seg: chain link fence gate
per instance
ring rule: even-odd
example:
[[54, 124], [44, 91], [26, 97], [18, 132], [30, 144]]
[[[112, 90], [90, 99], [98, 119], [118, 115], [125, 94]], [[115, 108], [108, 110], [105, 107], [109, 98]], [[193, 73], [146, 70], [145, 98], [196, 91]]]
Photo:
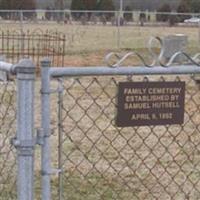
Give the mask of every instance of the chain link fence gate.
[[84, 200], [101, 199], [109, 200], [114, 199], [120, 200], [131, 199], [137, 199], [141, 200], [146, 199], [172, 199], [176, 200], [181, 199], [199, 199], [200, 195], [199, 180], [198, 175], [200, 171], [199, 146], [200, 142], [199, 133], [199, 103], [200, 94], [198, 85], [192, 80], [190, 76], [167, 76], [133, 77], [133, 81], [177, 81], [181, 80], [186, 82], [185, 123], [182, 125], [152, 126], [125, 128], [117, 128], [115, 124], [117, 91], [119, 81], [127, 81], [127, 77], [97, 77], [75, 78], [71, 80], [63, 81], [64, 90], [59, 100], [60, 113], [59, 130], [59, 167], [63, 170], [59, 178], [60, 190], [60, 199], [86, 199]]
[[[94, 199], [105, 200], [123, 200], [127, 199], [140, 200], [146, 199], [151, 200], [171, 199], [176, 200], [182, 199], [195, 200], [200, 199], [200, 183], [199, 179], [200, 169], [199, 146], [200, 142], [199, 131], [199, 121], [200, 97], [199, 86], [193, 78], [193, 74], [199, 74], [200, 70], [199, 66], [195, 59], [190, 57], [186, 53], [181, 53], [191, 60], [192, 64], [177, 66], [170, 60], [166, 65], [160, 62], [158, 66], [150, 67], [150, 65], [140, 66], [120, 67], [121, 62], [132, 54], [126, 55], [118, 61], [114, 68], [112, 67], [62, 67], [58, 68], [50, 67], [50, 62], [46, 59], [42, 64], [42, 109], [43, 114], [42, 127], [44, 139], [43, 150], [42, 178], [43, 182], [42, 189], [42, 199], [59, 199], [90, 200]], [[118, 83], [125, 81], [135, 82], [140, 81], [184, 81], [186, 85], [185, 105], [184, 124], [180, 125], [147, 126], [135, 127], [118, 128], [115, 123], [117, 103], [116, 99], [118, 91]], [[53, 96], [52, 92], [58, 92], [58, 121], [55, 120], [56, 112], [52, 112], [53, 121], [50, 120], [50, 105], [54, 105], [57, 100], [50, 101], [50, 95]], [[58, 152], [52, 151], [52, 161], [51, 163], [50, 148], [51, 144], [55, 148], [58, 144]], [[51, 136], [50, 125], [58, 123], [58, 130], [54, 130]], [[52, 178], [52, 184], [50, 188], [50, 176], [54, 171], [59, 175], [58, 180], [55, 175]], [[56, 80], [58, 78], [58, 88], [52, 91], [52, 87], [57, 87]], [[58, 194], [54, 192], [56, 187], [58, 188]], [[56, 141], [56, 136], [58, 132], [58, 141]], [[176, 56], [172, 56], [174, 61]], [[57, 170], [52, 170], [52, 168], [57, 168]]]

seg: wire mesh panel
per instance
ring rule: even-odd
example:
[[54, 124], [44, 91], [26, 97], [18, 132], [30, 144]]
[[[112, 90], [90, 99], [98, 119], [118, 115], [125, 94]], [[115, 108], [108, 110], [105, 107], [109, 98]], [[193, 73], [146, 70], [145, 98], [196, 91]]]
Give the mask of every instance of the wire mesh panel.
[[[59, 199], [88, 200], [153, 200], [169, 199], [178, 200], [188, 199], [193, 200], [200, 199], [200, 183], [199, 179], [200, 171], [200, 152], [199, 121], [200, 97], [199, 86], [189, 75], [179, 76], [171, 76], [130, 77], [120, 76], [72, 78], [63, 81], [63, 91], [59, 96], [59, 166], [62, 170], [59, 179]], [[115, 123], [117, 105], [118, 83], [122, 81], [159, 81], [186, 81], [186, 86], [185, 105], [184, 124], [178, 125], [147, 126], [118, 128]]]
[[16, 151], [14, 147], [10, 145], [10, 139], [15, 136], [16, 130], [16, 87], [15, 82], [9, 82], [11, 81], [7, 82], [0, 82], [0, 198], [1, 200], [8, 199], [16, 199]]

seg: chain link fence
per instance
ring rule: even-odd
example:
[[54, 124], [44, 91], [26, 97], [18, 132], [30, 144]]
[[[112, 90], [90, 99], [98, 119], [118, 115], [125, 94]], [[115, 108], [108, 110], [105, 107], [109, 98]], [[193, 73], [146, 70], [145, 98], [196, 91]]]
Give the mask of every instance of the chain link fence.
[[15, 105], [16, 99], [16, 85], [15, 81], [10, 81], [6, 82], [0, 82], [0, 158], [1, 156], [0, 163], [0, 198], [1, 200], [8, 199], [16, 199], [16, 151], [15, 149], [10, 143], [11, 138], [15, 136], [16, 130], [16, 103]]
[[[177, 76], [173, 75], [169, 76], [152, 76], [146, 77], [142, 76], [126, 77], [81, 77], [64, 79], [62, 83], [63, 91], [59, 96], [59, 106], [58, 124], [59, 140], [58, 151], [59, 159], [58, 167], [62, 169], [58, 180], [59, 194], [59, 200], [63, 199], [86, 200], [124, 200], [128, 199], [137, 200], [158, 200], [163, 199], [167, 200], [171, 199], [176, 200], [196, 200], [200, 199], [200, 183], [199, 179], [200, 171], [200, 151], [199, 147], [200, 141], [199, 133], [200, 129], [199, 122], [200, 97], [199, 86], [190, 75]], [[152, 126], [120, 128], [115, 127], [117, 86], [120, 81], [132, 81], [186, 81], [185, 109], [184, 124], [180, 125]]]
[[[200, 164], [200, 156], [199, 119], [200, 99], [199, 86], [191, 75], [137, 76], [116, 76], [77, 77], [75, 78], [70, 77], [59, 79], [59, 92], [58, 99], [54, 96], [51, 103], [52, 115], [51, 125], [53, 128], [53, 134], [51, 135], [52, 157], [52, 161], [53, 167], [61, 169], [61, 172], [57, 170], [58, 175], [51, 175], [52, 188], [51, 186], [52, 199], [60, 199], [88, 200], [92, 199], [107, 200], [120, 200], [131, 199], [135, 200], [152, 199], [158, 200], [163, 199], [169, 199], [180, 200], [184, 199], [197, 200], [200, 198], [199, 184]], [[124, 81], [184, 81], [186, 85], [185, 110], [184, 125], [151, 126], [137, 127], [117, 128], [115, 124], [118, 89], [118, 83]], [[10, 139], [15, 135], [16, 129], [16, 109], [15, 105], [16, 99], [16, 83], [10, 82], [1, 83], [0, 102], [1, 131], [0, 134], [1, 139], [0, 148], [1, 159], [0, 166], [0, 199], [16, 199], [16, 165], [15, 156], [16, 152], [10, 144]], [[35, 192], [35, 199], [41, 199], [40, 170], [40, 161], [35, 161]], [[51, 81], [51, 88], [57, 88], [57, 82]], [[39, 108], [38, 97], [34, 105]], [[39, 159], [40, 153], [36, 151], [35, 157]], [[56, 67], [51, 73], [56, 77]], [[37, 82], [37, 91], [41, 84]], [[36, 117], [38, 121], [38, 114], [36, 111]]]

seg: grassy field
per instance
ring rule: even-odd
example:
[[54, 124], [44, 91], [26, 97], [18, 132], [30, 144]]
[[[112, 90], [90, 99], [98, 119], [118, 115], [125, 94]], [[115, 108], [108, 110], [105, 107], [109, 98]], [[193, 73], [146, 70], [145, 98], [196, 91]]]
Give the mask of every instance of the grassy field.
[[[66, 52], [65, 65], [71, 65], [75, 66], [84, 65], [82, 66], [100, 65], [104, 64], [103, 58], [108, 52], [113, 51], [121, 52], [126, 51], [134, 50], [145, 53], [149, 38], [152, 36], [157, 36], [162, 37], [173, 34], [184, 34], [188, 36], [188, 44], [187, 51], [192, 54], [193, 54], [199, 51], [200, 37], [200, 29], [197, 27], [158, 27], [124, 26], [119, 28], [115, 26], [103, 26], [101, 25], [97, 26], [91, 25], [89, 26], [77, 25], [59, 24], [47, 22], [42, 24], [26, 23], [23, 24], [23, 30], [49, 30], [61, 32], [66, 34]], [[1, 30], [16, 30], [20, 28], [19, 24], [8, 23], [6, 24], [2, 22], [1, 26]]]
[[[58, 200], [58, 185], [61, 184], [61, 194], [64, 200], [158, 200], [200, 200], [199, 179], [200, 175], [199, 122], [200, 97], [199, 86], [188, 76], [183, 76], [182, 80], [187, 83], [186, 92], [185, 117], [184, 125], [118, 128], [115, 126], [117, 86], [118, 82], [130, 80], [125, 77], [100, 77], [70, 78], [64, 81], [62, 116], [62, 123], [60, 137], [62, 137], [61, 162], [62, 173], [59, 181], [57, 175], [52, 175], [52, 188], [53, 200]], [[24, 29], [34, 30], [38, 28], [43, 30], [50, 29], [64, 32], [67, 36], [65, 65], [81, 66], [102, 65], [104, 56], [111, 51], [124, 52], [131, 50], [136, 50], [147, 56], [147, 51], [145, 47], [150, 36], [164, 36], [176, 33], [183, 33], [187, 35], [189, 40], [188, 51], [193, 54], [199, 50], [198, 28], [158, 27], [120, 27], [120, 49], [117, 45], [117, 39], [118, 31], [116, 27], [106, 26], [80, 26], [53, 24], [36, 25], [32, 24], [24, 24]], [[0, 162], [1, 175], [0, 182], [0, 200], [16, 199], [16, 192], [13, 188], [16, 170], [13, 153], [10, 157], [8, 146], [10, 137], [3, 135], [5, 129], [11, 136], [15, 128], [10, 129], [9, 120], [4, 120], [1, 133], [0, 154], [4, 155]], [[58, 134], [57, 95], [52, 93], [51, 104], [52, 113], [51, 118], [51, 126], [53, 133], [51, 138], [52, 154], [52, 166], [58, 168]], [[40, 200], [40, 165], [39, 146], [36, 150], [36, 200]], [[40, 85], [37, 81], [36, 90], [36, 127], [40, 127]], [[2, 24], [1, 29], [4, 30], [8, 28], [12, 30], [19, 28], [17, 24]], [[176, 76], [166, 76], [165, 81], [178, 80]], [[163, 78], [156, 77], [148, 77], [150, 81], [163, 80]], [[145, 77], [131, 77], [135, 81], [144, 81]], [[3, 118], [8, 111], [4, 107], [0, 107]], [[7, 105], [3, 100], [8, 98], [3, 95], [1, 103]], [[57, 83], [52, 81], [52, 87], [57, 88]], [[16, 115], [11, 107], [12, 118]], [[131, 60], [129, 64], [138, 62]], [[9, 158], [9, 162], [4, 162]], [[12, 174], [12, 182], [10, 177]]]

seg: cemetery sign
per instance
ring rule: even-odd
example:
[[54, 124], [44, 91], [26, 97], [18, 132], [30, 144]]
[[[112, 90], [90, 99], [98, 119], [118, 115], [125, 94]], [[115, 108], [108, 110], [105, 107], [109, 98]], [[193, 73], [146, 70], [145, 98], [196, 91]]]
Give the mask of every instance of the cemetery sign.
[[184, 111], [185, 89], [185, 82], [178, 81], [174, 82], [165, 82], [119, 82], [118, 101], [118, 106], [116, 124], [119, 127], [137, 126], [150, 125], [157, 125], [178, 124], [182, 124], [184, 121]]

